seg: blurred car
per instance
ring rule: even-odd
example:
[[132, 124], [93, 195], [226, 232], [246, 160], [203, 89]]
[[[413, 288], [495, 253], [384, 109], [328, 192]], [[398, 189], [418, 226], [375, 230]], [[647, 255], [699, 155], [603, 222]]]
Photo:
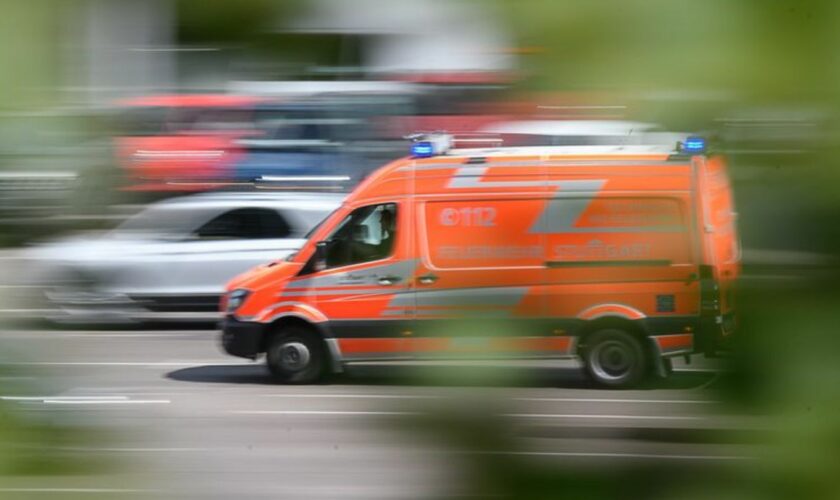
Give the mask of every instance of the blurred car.
[[253, 121], [254, 109], [261, 99], [248, 96], [221, 94], [175, 94], [171, 95], [153, 95], [120, 101], [122, 131], [115, 138], [116, 155], [126, 177], [125, 191], [186, 192], [205, 191], [229, 180], [231, 168], [242, 156], [234, 141], [257, 134]]
[[259, 103], [254, 109], [254, 135], [237, 140], [236, 145], [241, 154], [230, 173], [231, 179], [237, 182], [248, 182], [268, 176], [302, 177], [316, 183], [318, 178], [325, 179], [339, 177], [348, 178], [343, 183], [343, 187], [351, 187], [384, 162], [402, 155], [404, 151], [403, 136], [395, 136], [387, 126], [390, 118], [411, 114], [413, 94], [407, 92], [412, 88], [380, 82], [307, 82], [313, 85], [300, 86], [301, 82], [273, 82], [257, 88], [258, 96], [275, 89], [275, 97]]
[[261, 104], [255, 110], [255, 129], [260, 132], [253, 137], [237, 140], [236, 144], [242, 154], [229, 173], [233, 181], [246, 182], [273, 176], [295, 177], [313, 182], [323, 179], [332, 183], [334, 178], [359, 179], [363, 157], [353, 146], [370, 126], [365, 120], [352, 116], [347, 110], [337, 109], [322, 102], [302, 102], [293, 103], [275, 102]]
[[175, 198], [153, 204], [126, 220], [114, 230], [94, 237], [82, 235], [37, 246], [28, 251], [27, 259], [32, 266], [31, 276], [36, 288], [42, 290], [47, 300], [48, 318], [56, 321], [89, 323], [134, 321], [209, 320], [217, 318], [218, 301], [226, 281], [238, 274], [257, 265], [285, 258], [295, 252], [305, 241], [305, 235], [340, 204], [343, 194], [258, 192], [254, 193], [208, 193]]

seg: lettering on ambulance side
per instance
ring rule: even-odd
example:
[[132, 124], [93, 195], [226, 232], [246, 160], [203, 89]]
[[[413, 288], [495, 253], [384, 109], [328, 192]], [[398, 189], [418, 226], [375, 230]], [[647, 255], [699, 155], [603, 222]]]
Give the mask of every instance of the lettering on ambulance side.
[[481, 179], [491, 167], [487, 166], [463, 166], [455, 171], [447, 187], [451, 189], [515, 187], [533, 187], [554, 186], [558, 189], [547, 203], [544, 210], [529, 229], [530, 234], [604, 233], [667, 232], [681, 232], [685, 230], [684, 226], [678, 224], [670, 225], [653, 225], [635, 226], [625, 225], [617, 226], [577, 227], [576, 224], [607, 182], [603, 179], [536, 181], [498, 181]]
[[406, 282], [412, 277], [418, 264], [419, 259], [411, 259], [370, 266], [360, 269], [336, 272], [321, 276], [316, 276], [292, 281], [289, 286], [280, 293], [279, 297], [296, 297], [319, 293], [333, 295], [348, 295], [381, 294], [384, 288], [398, 293], [403, 287], [393, 288], [380, 285], [377, 281], [380, 277], [391, 276], [399, 276]]
[[582, 180], [566, 180], [546, 181], [542, 180], [528, 181], [498, 181], [481, 179], [491, 167], [485, 166], [465, 166], [456, 170], [447, 187], [451, 189], [482, 188], [516, 188], [554, 186], [558, 189], [553, 198], [566, 198], [573, 194], [574, 198], [566, 200], [563, 206], [553, 203], [554, 199], [548, 202], [545, 209], [528, 231], [532, 233], [604, 232], [599, 228], [578, 228], [574, 226], [582, 214], [606, 183], [604, 179]]

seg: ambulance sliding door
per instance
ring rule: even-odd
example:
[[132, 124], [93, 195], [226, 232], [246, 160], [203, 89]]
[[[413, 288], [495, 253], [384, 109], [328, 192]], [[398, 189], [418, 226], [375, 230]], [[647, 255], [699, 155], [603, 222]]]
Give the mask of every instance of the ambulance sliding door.
[[481, 197], [439, 201], [430, 200], [418, 202], [418, 250], [421, 257], [415, 277], [416, 326], [415, 349], [417, 357], [434, 357], [444, 355], [461, 357], [531, 353], [539, 354], [543, 347], [537, 340], [541, 334], [539, 323], [544, 313], [543, 286], [545, 279], [545, 244], [544, 235], [529, 232], [529, 222], [537, 216], [544, 204], [542, 200], [486, 195]]

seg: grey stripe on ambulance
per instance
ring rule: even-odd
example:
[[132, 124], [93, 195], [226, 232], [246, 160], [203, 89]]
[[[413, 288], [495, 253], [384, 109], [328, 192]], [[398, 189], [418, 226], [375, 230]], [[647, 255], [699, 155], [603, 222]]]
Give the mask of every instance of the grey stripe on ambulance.
[[388, 304], [388, 308], [437, 307], [481, 306], [504, 307], [514, 307], [520, 303], [527, 292], [528, 287], [489, 287], [485, 288], [469, 288], [429, 290], [416, 289], [414, 294], [403, 294], [394, 296]]
[[289, 287], [282, 292], [281, 296], [286, 297], [305, 295], [326, 287], [338, 287], [377, 286], [378, 288], [365, 289], [331, 290], [329, 294], [373, 294], [382, 293], [383, 287], [377, 283], [379, 278], [387, 276], [398, 276], [406, 281], [412, 277], [418, 264], [418, 259], [410, 259], [368, 267], [362, 269], [303, 279], [292, 282]]
[[403, 317], [409, 315], [415, 315], [420, 318], [431, 316], [443, 316], [449, 318], [455, 317], [458, 318], [478, 318], [482, 319], [497, 318], [499, 319], [510, 318], [514, 315], [511, 310], [488, 310], [484, 309], [478, 310], [472, 309], [442, 308], [440, 309], [402, 310], [386, 310], [381, 313], [381, 317]]

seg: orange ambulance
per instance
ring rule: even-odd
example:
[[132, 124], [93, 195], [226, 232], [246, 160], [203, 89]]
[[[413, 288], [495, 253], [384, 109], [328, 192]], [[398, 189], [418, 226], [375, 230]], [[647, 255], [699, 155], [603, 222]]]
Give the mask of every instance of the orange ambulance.
[[223, 299], [223, 348], [231, 355], [253, 358], [265, 353], [268, 367], [281, 382], [309, 383], [352, 362], [388, 360], [536, 358], [580, 357], [589, 376], [604, 387], [630, 387], [650, 374], [668, 375], [672, 356], [715, 352], [734, 329], [733, 287], [739, 273], [740, 252], [731, 190], [723, 158], [705, 154], [705, 142], [700, 137], [689, 137], [675, 149], [658, 146], [547, 147], [452, 149], [452, 136], [433, 135], [415, 139], [411, 156], [387, 164], [369, 177], [318, 227], [300, 251], [288, 259], [258, 267], [230, 281]]

